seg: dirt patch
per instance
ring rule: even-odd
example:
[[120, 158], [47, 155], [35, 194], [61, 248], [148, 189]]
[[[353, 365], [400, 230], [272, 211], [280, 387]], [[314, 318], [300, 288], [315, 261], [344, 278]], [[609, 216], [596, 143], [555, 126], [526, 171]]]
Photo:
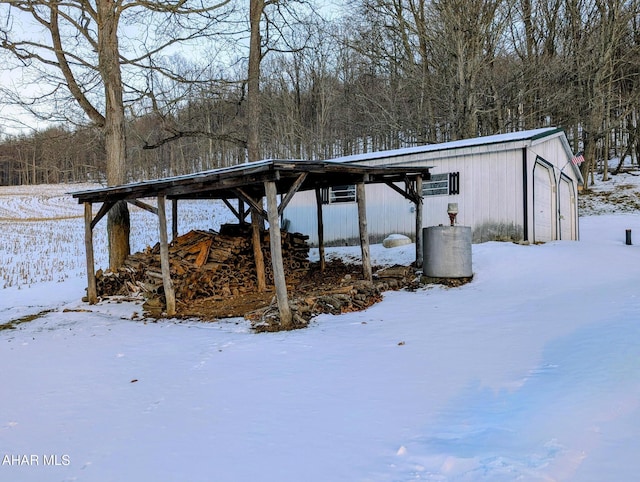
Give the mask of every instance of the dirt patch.
[[24, 316], [10, 321], [6, 323], [0, 324], [0, 331], [5, 330], [16, 329], [17, 325], [24, 323], [30, 322], [42, 317], [53, 311], [54, 310], [43, 310], [41, 312], [29, 315]]
[[[249, 227], [242, 225], [223, 225], [219, 233], [212, 231], [192, 231], [176, 238], [169, 247], [169, 265], [176, 302], [176, 316], [183, 318], [196, 318], [206, 321], [213, 321], [224, 318], [243, 317], [251, 321], [255, 331], [276, 331], [293, 327], [281, 325], [273, 282], [269, 246], [269, 232], [261, 233], [261, 248], [265, 259], [264, 268], [265, 280], [270, 287], [261, 293], [257, 291], [258, 279]], [[309, 247], [303, 234], [281, 231], [283, 263], [294, 329], [306, 326], [314, 316], [324, 313], [338, 314], [362, 310], [381, 300], [383, 290], [414, 289], [421, 285], [415, 270], [407, 266], [373, 267], [374, 281], [364, 281], [361, 264], [337, 259], [328, 261], [322, 272], [319, 263], [310, 263], [308, 257]], [[128, 257], [123, 266], [116, 271], [98, 272], [96, 276], [98, 296], [141, 296], [145, 300], [143, 307], [145, 316], [163, 318], [166, 304], [160, 264], [159, 245]], [[428, 283], [437, 283], [455, 286], [465, 282], [436, 279], [430, 279]]]
[[[438, 278], [420, 278], [410, 266], [398, 266], [383, 268], [374, 267], [374, 282], [368, 282], [363, 279], [361, 266], [356, 264], [346, 264], [340, 260], [333, 260], [327, 263], [325, 271], [321, 271], [318, 263], [312, 263], [307, 274], [301, 280], [287, 286], [291, 309], [293, 314], [293, 325], [287, 329], [305, 328], [312, 318], [322, 313], [339, 314], [363, 310], [382, 300], [383, 291], [405, 289], [414, 290], [427, 284], [439, 284], [450, 287], [457, 287], [469, 282], [471, 278], [456, 279]], [[186, 303], [178, 301], [177, 308], [179, 318], [197, 318], [203, 321], [214, 321], [225, 318], [236, 317], [243, 317], [251, 321], [253, 329], [258, 332], [277, 331], [284, 329], [280, 322], [274, 287], [270, 287], [263, 293], [244, 293], [228, 297], [213, 297], [197, 299]], [[144, 306], [147, 316], [162, 316], [163, 300], [155, 300], [153, 307], [147, 302]]]
[[423, 276], [420, 280], [422, 284], [437, 284], [452, 288], [459, 287], [472, 281], [472, 277], [458, 278], [434, 278]]

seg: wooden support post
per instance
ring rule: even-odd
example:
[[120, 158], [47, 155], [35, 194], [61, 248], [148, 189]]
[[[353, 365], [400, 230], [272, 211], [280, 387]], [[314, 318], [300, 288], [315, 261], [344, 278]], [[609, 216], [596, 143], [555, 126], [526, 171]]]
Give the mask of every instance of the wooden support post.
[[176, 305], [175, 294], [170, 274], [167, 228], [165, 200], [165, 194], [159, 194], [157, 199], [158, 205], [159, 228], [160, 242], [160, 252], [161, 268], [163, 284], [166, 301], [166, 314], [170, 317], [176, 315]]
[[418, 175], [416, 178], [416, 191], [417, 193], [415, 215], [415, 230], [416, 228], [415, 236], [416, 258], [416, 267], [421, 269], [423, 262], [423, 238], [422, 234], [423, 214], [422, 180], [422, 176]]
[[322, 197], [320, 188], [316, 188], [315, 192], [317, 208], [317, 224], [318, 244], [320, 263], [320, 268], [321, 272], [324, 272], [326, 267], [325, 255], [324, 236], [323, 216], [322, 203]]
[[292, 324], [292, 314], [289, 305], [283, 262], [277, 200], [277, 190], [275, 182], [271, 181], [265, 181], [265, 190], [267, 201], [267, 208], [270, 236], [270, 245], [274, 282], [281, 323], [284, 328], [290, 328]]
[[256, 209], [252, 208], [251, 209], [252, 244], [257, 278], [257, 286], [258, 292], [262, 292], [266, 291], [266, 276], [265, 271], [264, 258], [261, 246], [261, 232], [263, 225], [263, 223], [259, 213]]
[[172, 240], [175, 240], [178, 236], [178, 200], [176, 199], [172, 199]]
[[369, 242], [367, 228], [366, 207], [365, 186], [364, 182], [356, 183], [356, 196], [358, 209], [359, 227], [360, 240], [362, 256], [363, 274], [365, 281], [372, 281], [372, 269], [371, 264]]
[[238, 199], [238, 209], [239, 217], [238, 215], [239, 220], [239, 224], [241, 224], [241, 225], [246, 223], [246, 217], [245, 204], [243, 200], [239, 198]]
[[87, 299], [90, 304], [95, 304], [97, 301], [97, 292], [95, 270], [92, 223], [92, 203], [88, 202], [84, 202], [84, 209], [85, 231], [85, 245], [87, 269]]

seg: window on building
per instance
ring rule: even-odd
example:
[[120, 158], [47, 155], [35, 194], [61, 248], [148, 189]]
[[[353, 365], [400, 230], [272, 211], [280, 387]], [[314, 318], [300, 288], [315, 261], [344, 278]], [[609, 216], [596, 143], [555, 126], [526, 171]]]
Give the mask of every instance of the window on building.
[[432, 174], [430, 180], [423, 182], [423, 196], [446, 195], [450, 195], [459, 194], [459, 172], [450, 173]]
[[336, 186], [333, 186], [329, 188], [322, 189], [322, 201], [324, 204], [328, 204], [348, 202], [352, 202], [356, 201], [356, 190], [355, 185], [340, 185]]

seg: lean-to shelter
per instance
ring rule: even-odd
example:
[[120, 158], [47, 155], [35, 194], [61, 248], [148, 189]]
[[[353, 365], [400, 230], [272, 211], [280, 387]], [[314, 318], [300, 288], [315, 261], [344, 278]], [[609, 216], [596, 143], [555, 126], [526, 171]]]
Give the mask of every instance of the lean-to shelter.
[[[269, 224], [271, 258], [276, 295], [281, 322], [285, 326], [291, 323], [285, 276], [282, 264], [280, 220], [283, 211], [296, 192], [315, 190], [318, 209], [317, 223], [321, 262], [323, 264], [322, 221], [322, 190], [345, 184], [357, 186], [358, 220], [364, 277], [371, 281], [371, 269], [367, 228], [365, 184], [384, 184], [415, 204], [416, 227], [422, 225], [422, 182], [429, 179], [429, 167], [371, 166], [324, 161], [266, 160], [190, 174], [71, 193], [85, 208], [85, 241], [88, 285], [87, 292], [89, 303], [97, 302], [93, 245], [93, 228], [118, 201], [126, 201], [158, 215], [160, 234], [160, 254], [167, 315], [172, 317], [176, 312], [175, 297], [169, 272], [168, 241], [165, 201], [172, 200], [173, 217], [172, 234], [175, 239], [178, 233], [178, 201], [182, 199], [222, 199], [242, 223], [250, 212], [267, 220]], [[421, 230], [417, 230], [416, 247], [416, 266], [422, 264]], [[93, 215], [93, 204], [100, 204], [97, 214]], [[149, 205], [146, 200], [156, 198], [156, 206]], [[256, 268], [260, 270], [260, 256], [256, 256]], [[266, 211], [260, 201], [266, 197]], [[237, 207], [231, 203], [237, 199]], [[244, 205], [250, 206], [245, 212]]]

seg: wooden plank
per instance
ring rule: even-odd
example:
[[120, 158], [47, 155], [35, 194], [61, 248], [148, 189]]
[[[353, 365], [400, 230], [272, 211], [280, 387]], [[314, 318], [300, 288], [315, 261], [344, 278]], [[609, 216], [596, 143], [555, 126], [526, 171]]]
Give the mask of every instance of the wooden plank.
[[358, 209], [359, 229], [361, 250], [362, 256], [363, 274], [365, 281], [372, 281], [372, 272], [368, 234], [367, 227], [366, 206], [365, 185], [363, 181], [356, 184], [356, 197]]
[[[423, 262], [423, 238], [422, 234], [423, 212], [423, 198], [419, 194], [415, 203], [416, 207], [415, 212], [415, 237], [416, 259], [416, 267], [421, 269]], [[418, 175], [415, 182], [416, 186], [416, 192], [420, 194], [422, 193], [422, 176]]]
[[252, 187], [260, 186], [260, 191], [262, 191], [262, 186], [265, 181], [273, 180], [277, 173], [270, 172], [267, 172], [256, 175], [239, 175], [235, 177], [216, 178], [208, 182], [201, 182], [189, 184], [184, 184], [180, 183], [165, 189], [167, 196], [178, 198], [187, 198], [195, 194], [199, 194], [199, 197], [216, 197], [216, 194], [227, 192], [227, 194], [218, 197], [229, 197], [228, 193], [233, 192], [234, 189]]
[[324, 237], [324, 233], [322, 201], [321, 189], [316, 187], [315, 192], [317, 211], [317, 225], [318, 243], [320, 263], [320, 268], [321, 272], [324, 272], [326, 267], [325, 254]]
[[208, 260], [209, 253], [213, 240], [212, 238], [208, 238], [200, 243], [200, 247], [198, 255], [194, 261], [194, 265], [199, 268]]
[[158, 205], [159, 228], [160, 242], [160, 255], [162, 278], [166, 302], [166, 314], [170, 317], [176, 315], [176, 305], [175, 294], [170, 274], [168, 242], [166, 217], [165, 194], [159, 194], [157, 199]]
[[89, 304], [95, 304], [97, 301], [97, 294], [94, 256], [92, 220], [92, 204], [89, 202], [84, 202], [84, 209], [85, 231], [85, 246], [87, 270], [87, 297]]
[[283, 262], [279, 221], [277, 202], [277, 190], [275, 182], [271, 181], [264, 182], [267, 204], [267, 208], [270, 238], [270, 247], [272, 262], [273, 276], [281, 323], [284, 329], [292, 327], [292, 314], [289, 304]]
[[158, 212], [157, 208], [156, 208], [136, 199], [134, 200], [128, 200], [127, 202], [138, 207], [151, 213], [156, 215], [159, 213]]

